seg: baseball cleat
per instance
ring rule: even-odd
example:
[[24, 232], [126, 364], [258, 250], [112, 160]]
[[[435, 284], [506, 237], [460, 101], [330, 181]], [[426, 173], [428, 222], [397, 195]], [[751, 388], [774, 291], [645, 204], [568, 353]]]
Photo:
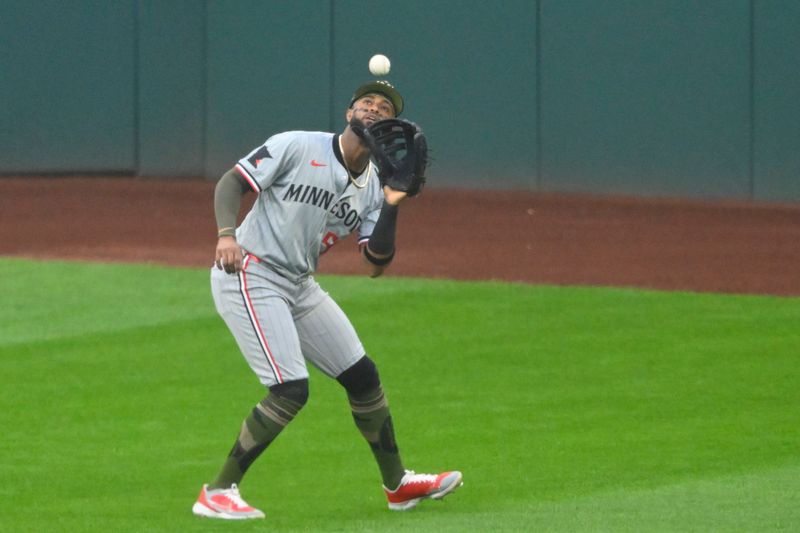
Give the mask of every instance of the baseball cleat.
[[221, 519], [234, 520], [264, 518], [265, 516], [263, 512], [250, 506], [241, 497], [238, 488], [236, 484], [232, 484], [230, 488], [224, 489], [208, 489], [208, 485], [204, 485], [192, 509], [193, 514], [200, 516]]
[[463, 484], [461, 472], [457, 471], [446, 472], [439, 474], [417, 474], [411, 470], [407, 470], [399, 485], [395, 490], [390, 490], [383, 486], [387, 497], [389, 509], [399, 511], [413, 509], [422, 499], [440, 499], [450, 493]]

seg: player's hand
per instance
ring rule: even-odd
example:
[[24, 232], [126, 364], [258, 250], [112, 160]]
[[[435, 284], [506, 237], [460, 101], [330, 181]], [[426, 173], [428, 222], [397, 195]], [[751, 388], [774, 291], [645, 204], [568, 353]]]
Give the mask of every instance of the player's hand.
[[384, 186], [383, 191], [387, 202], [391, 205], [397, 205], [403, 200], [407, 197], [407, 193], [402, 191], [395, 190], [388, 186]]
[[219, 238], [216, 249], [216, 254], [215, 263], [217, 268], [230, 274], [240, 272], [242, 268], [243, 255], [242, 250], [235, 238], [231, 236], [224, 236]]

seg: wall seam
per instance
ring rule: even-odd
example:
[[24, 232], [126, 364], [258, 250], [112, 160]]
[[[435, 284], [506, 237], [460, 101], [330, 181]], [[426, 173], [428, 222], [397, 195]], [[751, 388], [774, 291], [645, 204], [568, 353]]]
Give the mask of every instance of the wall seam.
[[133, 122], [133, 165], [132, 174], [139, 177], [141, 169], [141, 119], [140, 115], [141, 109], [141, 76], [140, 69], [141, 65], [140, 54], [140, 6], [141, 0], [137, 0], [132, 3], [133, 13]]
[[749, 134], [749, 145], [748, 192], [751, 201], [755, 199], [755, 137], [756, 133], [755, 114], [755, 71], [756, 67], [755, 60], [755, 13], [754, 0], [750, 0], [749, 5], [749, 125], [750, 129]]
[[328, 127], [329, 131], [334, 131], [334, 118], [335, 88], [335, 54], [334, 50], [335, 36], [335, 25], [334, 0], [330, 0], [329, 3], [329, 100], [328, 104], [329, 120]]
[[200, 52], [201, 56], [200, 61], [203, 72], [203, 77], [201, 85], [201, 119], [200, 160], [202, 163], [201, 173], [203, 178], [209, 178], [208, 157], [208, 92], [209, 76], [208, 53], [208, 34], [209, 0], [203, 1], [203, 14], [201, 24], [201, 48]]
[[542, 147], [541, 100], [541, 0], [536, 0], [535, 6], [534, 35], [534, 80], [535, 101], [534, 105], [535, 119], [535, 128], [534, 132], [535, 138], [534, 144], [535, 170], [535, 177], [534, 190], [541, 191], [542, 187]]

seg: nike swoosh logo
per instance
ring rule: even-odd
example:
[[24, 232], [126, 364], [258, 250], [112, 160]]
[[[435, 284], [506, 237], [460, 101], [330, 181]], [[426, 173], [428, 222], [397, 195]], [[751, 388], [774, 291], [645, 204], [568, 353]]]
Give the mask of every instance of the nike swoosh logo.
[[320, 163], [313, 159], [312, 159], [310, 163], [312, 166], [317, 167], [324, 167], [328, 165], [321, 163]]
[[232, 511], [232, 512], [249, 511], [253, 509], [248, 506], [241, 507], [235, 502], [223, 496], [219, 495], [216, 495], [209, 499], [215, 506], [208, 506], [218, 511]]

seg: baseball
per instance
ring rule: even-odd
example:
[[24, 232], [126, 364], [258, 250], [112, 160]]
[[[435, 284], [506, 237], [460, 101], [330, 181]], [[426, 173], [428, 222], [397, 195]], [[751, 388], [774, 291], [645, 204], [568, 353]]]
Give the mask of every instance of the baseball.
[[376, 76], [383, 76], [389, 73], [390, 69], [390, 62], [388, 58], [384, 55], [380, 54], [375, 54], [369, 61], [369, 69], [372, 74]]

